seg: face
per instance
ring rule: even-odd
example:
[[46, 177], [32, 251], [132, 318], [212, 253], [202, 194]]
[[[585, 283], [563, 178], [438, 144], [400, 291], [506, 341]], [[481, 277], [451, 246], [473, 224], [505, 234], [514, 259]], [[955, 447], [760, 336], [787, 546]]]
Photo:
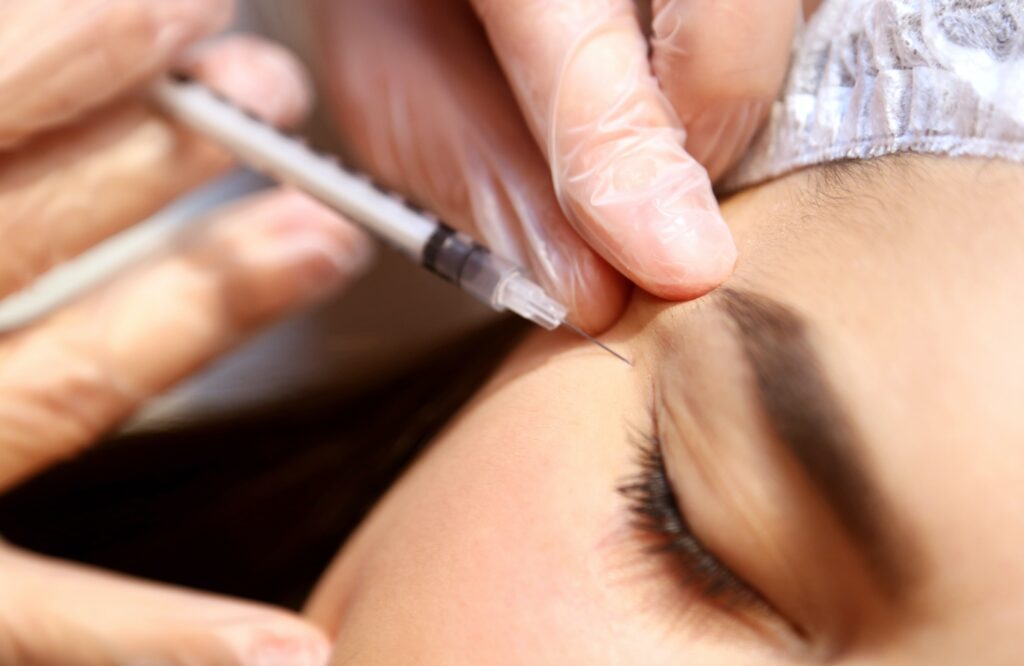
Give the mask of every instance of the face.
[[723, 205], [744, 259], [726, 288], [695, 302], [669, 305], [637, 292], [625, 319], [602, 339], [634, 360], [632, 368], [582, 341], [544, 332], [531, 337], [383, 500], [341, 554], [312, 601], [310, 612], [338, 635], [335, 664], [514, 664], [1018, 664], [1024, 662], [1024, 492], [1024, 357], [1016, 351], [1024, 332], [1020, 285], [1024, 283], [1024, 167], [922, 158], [899, 158], [876, 163], [807, 171], [738, 195]]

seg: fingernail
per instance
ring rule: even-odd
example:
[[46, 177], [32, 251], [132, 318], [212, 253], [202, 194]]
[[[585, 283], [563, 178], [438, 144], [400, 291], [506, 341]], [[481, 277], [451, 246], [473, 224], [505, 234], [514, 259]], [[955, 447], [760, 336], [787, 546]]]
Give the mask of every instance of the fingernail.
[[222, 632], [221, 637], [237, 656], [239, 665], [248, 666], [327, 666], [330, 659], [331, 648], [326, 639], [315, 630], [295, 622], [296, 628], [271, 629], [266, 627], [249, 627]]
[[303, 197], [289, 202], [273, 225], [271, 231], [272, 250], [278, 259], [292, 266], [300, 281], [300, 289], [304, 298], [317, 299], [335, 290], [340, 284], [349, 282], [365, 273], [371, 266], [375, 257], [375, 248], [368, 236], [320, 205]]
[[213, 275], [223, 286], [230, 315], [238, 326], [259, 325], [290, 310], [324, 298], [368, 270], [375, 255], [374, 246], [367, 235], [322, 205], [296, 192], [275, 191], [244, 204], [227, 213], [206, 232], [199, 235], [194, 251], [195, 261]]
[[245, 666], [327, 666], [330, 656], [330, 648], [325, 641], [274, 639], [265, 639], [253, 645], [251, 658], [245, 662]]
[[364, 274], [371, 262], [373, 252], [345, 244], [339, 244], [330, 232], [312, 229], [308, 231], [292, 232], [280, 240], [276, 253], [279, 258], [292, 266], [299, 281], [298, 287], [300, 300], [317, 300], [333, 292], [341, 286]]
[[294, 125], [302, 120], [312, 105], [311, 85], [300, 63], [286, 50], [273, 44], [247, 37], [234, 37], [207, 49], [189, 67], [193, 75], [243, 108], [256, 114], [268, 122], [282, 126]]

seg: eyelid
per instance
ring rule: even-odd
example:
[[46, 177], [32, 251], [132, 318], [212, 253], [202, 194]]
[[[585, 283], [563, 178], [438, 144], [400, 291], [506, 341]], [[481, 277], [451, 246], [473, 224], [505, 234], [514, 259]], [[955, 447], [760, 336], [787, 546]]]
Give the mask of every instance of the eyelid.
[[634, 526], [645, 533], [660, 538], [660, 543], [649, 550], [654, 553], [676, 556], [684, 566], [686, 578], [683, 582], [689, 587], [696, 587], [702, 595], [729, 608], [751, 605], [762, 605], [766, 603], [757, 592], [729, 569], [694, 533], [682, 511], [665, 469], [660, 440], [656, 435], [636, 439], [638, 472], [619, 486], [618, 491], [629, 500], [629, 507], [634, 516]]
[[666, 467], [656, 412], [653, 408], [649, 430], [632, 429], [631, 442], [636, 449], [638, 470], [619, 485], [619, 492], [628, 500], [638, 537], [647, 543], [647, 551], [653, 556], [671, 558], [672, 569], [680, 574], [677, 581], [687, 592], [762, 637], [770, 637], [777, 646], [803, 653], [808, 647], [810, 638], [804, 628], [784, 615], [756, 587], [740, 576], [712, 549], [708, 547], [692, 529]]

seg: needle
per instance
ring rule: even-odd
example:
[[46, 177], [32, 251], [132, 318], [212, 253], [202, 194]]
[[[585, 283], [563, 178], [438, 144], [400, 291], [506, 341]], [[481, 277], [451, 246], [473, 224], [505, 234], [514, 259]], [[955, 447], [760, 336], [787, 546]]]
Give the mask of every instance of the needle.
[[631, 361], [621, 354], [615, 351], [599, 340], [588, 334], [586, 332], [567, 321], [563, 321], [562, 325], [606, 351], [622, 361], [631, 367], [633, 365]]

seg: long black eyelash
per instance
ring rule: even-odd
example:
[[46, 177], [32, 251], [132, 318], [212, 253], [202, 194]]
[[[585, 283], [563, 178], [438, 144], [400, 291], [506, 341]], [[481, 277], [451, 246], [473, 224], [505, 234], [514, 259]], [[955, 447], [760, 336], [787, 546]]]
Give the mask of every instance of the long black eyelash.
[[634, 525], [640, 531], [658, 540], [650, 549], [653, 553], [672, 554], [682, 563], [683, 583], [688, 587], [694, 587], [708, 599], [731, 608], [746, 605], [764, 605], [764, 598], [724, 565], [694, 534], [682, 512], [667, 475], [659, 439], [655, 436], [641, 436], [637, 442], [639, 471], [627, 479], [618, 487], [618, 491], [629, 501], [629, 507], [635, 518]]

